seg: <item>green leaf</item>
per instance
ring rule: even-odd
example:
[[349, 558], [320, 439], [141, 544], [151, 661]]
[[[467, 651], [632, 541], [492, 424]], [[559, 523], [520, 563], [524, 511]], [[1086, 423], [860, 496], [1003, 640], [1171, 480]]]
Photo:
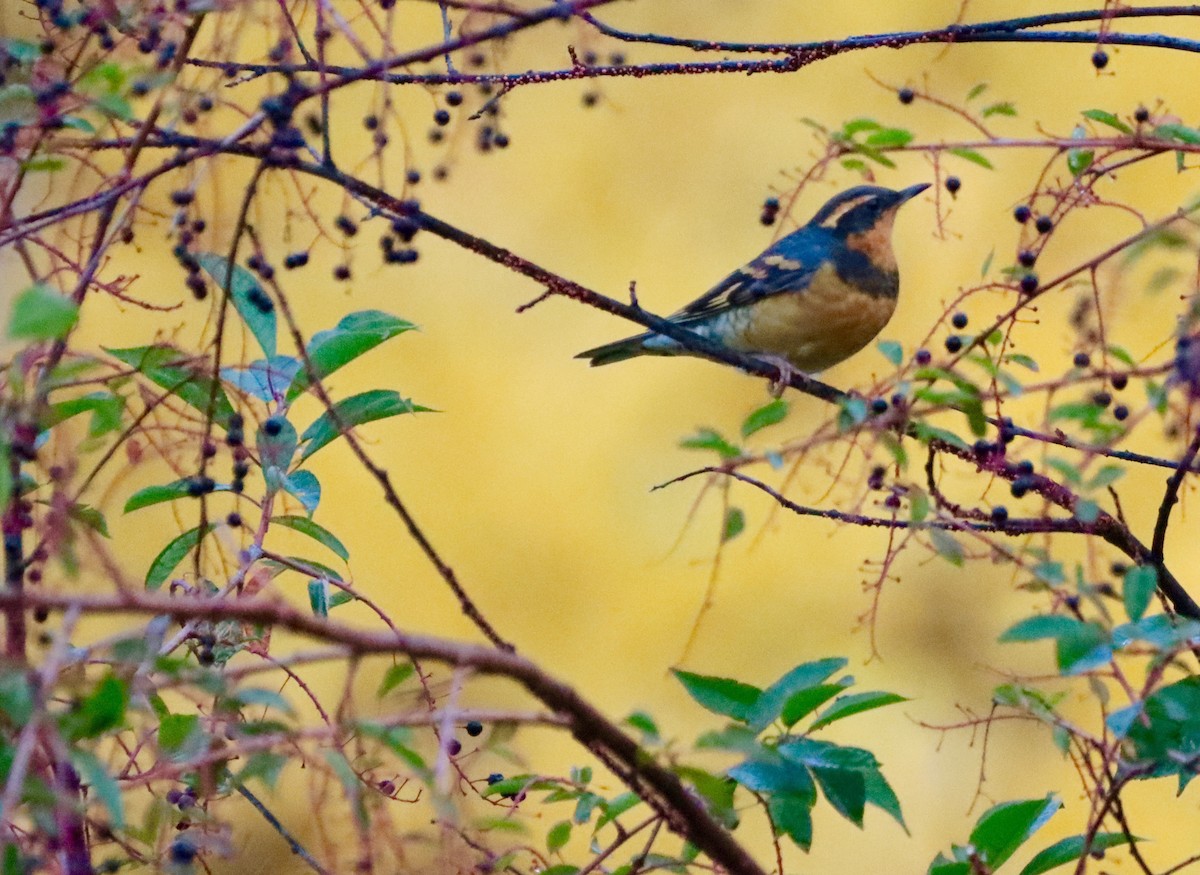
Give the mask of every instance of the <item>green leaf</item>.
[[214, 420], [223, 427], [234, 411], [224, 391], [200, 368], [204, 367], [202, 362], [193, 367], [189, 356], [170, 346], [145, 346], [121, 349], [104, 348], [109, 354], [143, 374], [147, 379], [177, 396], [186, 403], [203, 414], [208, 410], [210, 399], [215, 392]]
[[785, 725], [790, 727], [801, 719], [814, 711], [823, 704], [843, 691], [849, 684], [848, 678], [840, 682], [828, 684], [821, 684], [801, 690], [788, 699], [782, 710], [781, 719]]
[[300, 458], [301, 463], [341, 435], [338, 422], [347, 429], [370, 422], [403, 414], [430, 412], [430, 408], [415, 404], [410, 400], [402, 398], [395, 390], [370, 390], [335, 403], [333, 413], [327, 411], [306, 429], [300, 440], [306, 444]]
[[787, 402], [781, 399], [776, 399], [754, 411], [746, 417], [741, 427], [742, 438], [746, 438], [765, 427], [779, 423], [786, 417], [789, 408]]
[[770, 794], [784, 794], [805, 800], [810, 807], [816, 800], [816, 785], [807, 768], [802, 764], [792, 762], [767, 749], [760, 748], [753, 756], [728, 770], [727, 774], [743, 786], [755, 792]]
[[1049, 638], [1058, 638], [1071, 633], [1082, 622], [1074, 618], [1061, 615], [1040, 615], [1023, 619], [1012, 626], [999, 637], [999, 642], [1025, 642]]
[[12, 303], [8, 324], [8, 336], [13, 339], [39, 341], [60, 339], [68, 333], [78, 320], [78, 305], [44, 284], [37, 284], [18, 294]]
[[1135, 566], [1128, 569], [1124, 576], [1123, 591], [1123, 599], [1126, 612], [1130, 619], [1135, 622], [1141, 619], [1149, 605], [1157, 586], [1157, 574], [1155, 569], [1147, 566]]
[[1101, 832], [1092, 836], [1090, 842], [1086, 836], [1080, 835], [1064, 838], [1040, 852], [1022, 869], [1020, 875], [1040, 875], [1059, 866], [1078, 861], [1085, 854], [1126, 844], [1131, 840], [1126, 834]]
[[88, 432], [90, 437], [96, 437], [115, 430], [120, 427], [122, 413], [124, 409], [124, 399], [107, 391], [99, 391], [52, 404], [40, 424], [41, 429], [49, 429], [81, 413], [90, 412], [92, 416]]
[[[845, 658], [835, 657], [804, 663], [793, 668], [763, 691], [756, 701], [748, 717], [749, 728], [757, 734], [763, 730], [782, 714], [795, 696], [824, 682], [834, 673], [844, 668], [849, 663]], [[839, 691], [843, 685], [835, 685]], [[787, 725], [796, 721], [797, 717]]]
[[907, 698], [894, 693], [884, 692], [864, 692], [844, 696], [839, 698], [828, 708], [821, 715], [811, 726], [809, 731], [815, 730], [849, 716], [899, 702], [908, 701]]
[[785, 794], [771, 795], [768, 801], [768, 806], [775, 829], [780, 833], [785, 834], [802, 850], [808, 851], [812, 842], [812, 821], [811, 814], [812, 804], [805, 799]]
[[293, 708], [286, 698], [275, 690], [255, 687], [247, 687], [236, 690], [230, 697], [230, 701], [235, 702], [242, 706], [261, 706], [265, 708], [277, 710], [289, 715], [293, 714]]
[[969, 90], [965, 99], [969, 101], [974, 99], [983, 93], [989, 87], [988, 83], [978, 83]]
[[108, 813], [111, 827], [119, 829], [125, 827], [122, 796], [119, 784], [95, 754], [87, 750], [76, 748], [69, 753], [72, 764], [94, 796], [101, 801]]
[[97, 509], [87, 505], [72, 502], [67, 508], [68, 516], [74, 521], [82, 524], [95, 531], [106, 538], [111, 538], [105, 516]]
[[[194, 478], [188, 477], [166, 484], [149, 486], [135, 492], [127, 501], [123, 509], [127, 513], [153, 505], [186, 497], [191, 497], [190, 490]], [[230, 491], [231, 487], [226, 484], [215, 484], [212, 492], [219, 492]]]
[[562, 849], [569, 841], [572, 829], [572, 822], [568, 820], [566, 821], [561, 821], [550, 828], [547, 834], [546, 846], [549, 853], [555, 853]]
[[992, 871], [997, 869], [1056, 812], [1063, 806], [1057, 794], [1050, 794], [1044, 799], [1039, 799], [1001, 803], [983, 814], [971, 834], [970, 842]]
[[864, 141], [868, 145], [877, 148], [901, 148], [911, 142], [914, 138], [913, 133], [905, 129], [895, 128], [884, 128], [868, 135]]
[[865, 770], [861, 773], [865, 776], [866, 801], [887, 813], [896, 820], [908, 834], [908, 829], [903, 817], [899, 800], [891, 786], [878, 770]]
[[711, 712], [730, 717], [742, 723], [748, 722], [751, 710], [763, 692], [757, 687], [727, 678], [702, 675], [676, 669], [673, 673], [696, 702]]
[[8, 668], [0, 672], [0, 713], [2, 713], [18, 726], [23, 726], [29, 721], [34, 709], [34, 699], [31, 684], [25, 673], [15, 668]]
[[1104, 124], [1126, 134], [1130, 134], [1133, 132], [1131, 128], [1123, 122], [1114, 114], [1105, 110], [1095, 109], [1083, 111], [1082, 115], [1087, 118]]
[[186, 531], [168, 543], [152, 562], [146, 576], [146, 587], [150, 590], [156, 590], [167, 580], [174, 569], [199, 543], [201, 539], [215, 528], [215, 524], [209, 523], [203, 529], [195, 527]]
[[990, 161], [982, 154], [972, 149], [960, 148], [947, 149], [948, 153], [964, 159], [990, 170], [994, 168]]
[[1179, 124], [1170, 123], [1157, 126], [1152, 133], [1156, 137], [1168, 140], [1174, 140], [1190, 144], [1200, 144], [1200, 130]]
[[699, 430], [695, 436], [681, 440], [680, 447], [687, 449], [712, 450], [717, 452], [723, 460], [733, 459], [742, 455], [742, 451], [723, 438], [719, 433], [712, 429], [704, 428]]
[[344, 561], [349, 561], [349, 554], [347, 549], [335, 535], [325, 528], [306, 517], [291, 515], [274, 516], [271, 522], [294, 530], [310, 537], [327, 547]]
[[169, 754], [176, 753], [184, 749], [185, 745], [196, 733], [203, 735], [200, 729], [199, 715], [193, 714], [169, 714], [160, 720], [158, 731], [158, 744], [160, 749]]
[[[382, 343], [402, 333], [416, 329], [416, 325], [381, 311], [372, 310], [352, 313], [342, 318], [334, 329], [316, 333], [309, 341], [306, 352], [317, 378], [322, 379]], [[301, 365], [286, 395], [287, 400], [292, 401], [307, 389], [312, 382], [308, 371]]]
[[310, 606], [314, 615], [327, 618], [331, 607], [330, 586], [328, 581], [322, 580], [310, 580], [307, 585]]
[[378, 690], [377, 697], [382, 698], [401, 684], [415, 673], [414, 665], [410, 662], [403, 662], [391, 665], [386, 672]]
[[228, 283], [231, 300], [236, 310], [255, 338], [265, 355], [269, 357], [276, 355], [276, 317], [274, 304], [253, 274], [242, 266], [234, 264], [232, 268], [232, 279], [229, 272], [230, 262], [225, 256], [214, 253], [196, 253], [196, 260], [213, 278], [216, 285], [223, 290]]
[[787, 759], [811, 768], [830, 768], [871, 769], [879, 767], [879, 763], [870, 751], [860, 748], [840, 746], [833, 743], [803, 736], [792, 739], [779, 745], [777, 751]]
[[[1077, 177], [1090, 167], [1094, 158], [1094, 150], [1072, 148], [1067, 151], [1067, 165], [1072, 175]], [[1084, 126], [1075, 126], [1071, 138], [1076, 140], [1085, 138], [1088, 134]]]
[[63, 716], [64, 730], [72, 740], [97, 737], [123, 723], [128, 701], [128, 695], [125, 682], [114, 675], [106, 675], [80, 704], [77, 709]]
[[877, 342], [876, 346], [880, 353], [894, 366], [899, 366], [903, 360], [903, 347], [899, 342], [890, 340], [882, 340]]
[[1086, 487], [1089, 491], [1104, 488], [1112, 484], [1121, 478], [1125, 474], [1125, 470], [1121, 467], [1116, 465], [1104, 465], [1088, 482]]
[[1012, 117], [1017, 115], [1017, 111], [1015, 107], [1011, 102], [1005, 101], [992, 104], [986, 107], [982, 111], [982, 116], [986, 118], [995, 115], [1008, 116]]
[[721, 538], [722, 543], [728, 542], [739, 535], [745, 529], [745, 515], [741, 508], [735, 507], [731, 507], [727, 510], [723, 524]]
[[841, 814], [857, 826], [862, 827], [866, 798], [865, 778], [862, 772], [851, 769], [818, 768], [813, 768], [813, 774], [828, 802]]
[[298, 443], [296, 430], [292, 424], [281, 415], [275, 415], [266, 420], [259, 426], [256, 439], [256, 446], [258, 450], [263, 471], [268, 474], [273, 467], [279, 475], [285, 474], [292, 462]]
[[308, 470], [299, 470], [287, 475], [282, 482], [282, 488], [298, 500], [310, 516], [314, 513], [319, 504], [321, 493], [321, 486], [317, 477]]
[[282, 754], [264, 751], [250, 755], [244, 767], [237, 773], [237, 782], [243, 785], [252, 779], [260, 779], [269, 789], [274, 790], [281, 772], [288, 762], [288, 757]]

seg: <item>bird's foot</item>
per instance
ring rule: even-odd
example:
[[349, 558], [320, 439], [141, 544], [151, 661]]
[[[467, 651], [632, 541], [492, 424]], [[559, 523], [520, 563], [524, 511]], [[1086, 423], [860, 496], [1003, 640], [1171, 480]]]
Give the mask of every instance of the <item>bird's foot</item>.
[[791, 383], [794, 377], [798, 375], [808, 376], [804, 371], [797, 368], [784, 357], [770, 354], [761, 354], [756, 356], [761, 360], [777, 368], [777, 375], [769, 382], [769, 390], [773, 398], [777, 399], [781, 397], [784, 391]]

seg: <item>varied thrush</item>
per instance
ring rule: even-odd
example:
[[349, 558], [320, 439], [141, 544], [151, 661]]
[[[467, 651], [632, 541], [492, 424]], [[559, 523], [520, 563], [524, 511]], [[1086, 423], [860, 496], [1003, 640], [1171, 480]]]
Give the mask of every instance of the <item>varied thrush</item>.
[[[834, 196], [804, 226], [782, 238], [669, 319], [677, 325], [734, 350], [762, 355], [780, 366], [782, 382], [790, 369], [813, 373], [835, 365], [862, 349], [884, 328], [895, 310], [900, 282], [891, 240], [895, 216], [900, 206], [930, 186], [924, 182], [899, 191], [868, 185], [853, 187]], [[688, 355], [690, 351], [678, 341], [651, 331], [584, 351], [577, 356], [599, 366], [642, 355]]]

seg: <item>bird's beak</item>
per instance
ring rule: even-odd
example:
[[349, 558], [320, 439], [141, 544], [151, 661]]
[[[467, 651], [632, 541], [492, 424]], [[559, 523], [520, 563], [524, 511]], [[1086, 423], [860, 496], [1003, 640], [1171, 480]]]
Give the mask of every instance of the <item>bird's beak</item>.
[[930, 187], [931, 183], [921, 183], [902, 190], [898, 192], [899, 198], [896, 204], [902, 204], [913, 198]]

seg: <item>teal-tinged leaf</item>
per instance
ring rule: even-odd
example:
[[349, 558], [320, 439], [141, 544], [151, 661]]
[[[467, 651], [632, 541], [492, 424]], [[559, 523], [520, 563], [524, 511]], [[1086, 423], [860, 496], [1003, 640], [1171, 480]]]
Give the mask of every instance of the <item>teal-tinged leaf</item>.
[[365, 830], [368, 825], [368, 819], [363, 797], [361, 780], [344, 755], [339, 750], [325, 750], [323, 756], [342, 786], [345, 798], [349, 802], [359, 828]]
[[741, 449], [730, 443], [713, 429], [704, 428], [699, 430], [695, 436], [681, 440], [680, 447], [687, 449], [712, 450], [717, 452], [723, 460], [733, 459], [742, 455]]
[[833, 743], [803, 736], [792, 739], [779, 745], [777, 751], [788, 760], [813, 768], [878, 769], [879, 763], [870, 751], [860, 748], [840, 746]]
[[928, 444], [939, 440], [963, 450], [969, 450], [968, 443], [956, 434], [945, 429], [933, 426], [921, 421], [912, 422], [913, 433], [922, 442]]
[[78, 306], [68, 298], [43, 284], [36, 284], [18, 294], [12, 302], [7, 328], [8, 336], [13, 339], [37, 341], [61, 339], [68, 333], [78, 320]]
[[1099, 122], [1126, 134], [1130, 134], [1133, 132], [1131, 128], [1123, 122], [1114, 114], [1105, 110], [1095, 109], [1083, 111], [1082, 115], [1089, 119]]
[[929, 533], [930, 540], [936, 552], [952, 564], [956, 566], [962, 566], [965, 556], [964, 549], [959, 541], [946, 530], [939, 528], [930, 528]]
[[289, 715], [294, 713], [292, 706], [285, 697], [275, 690], [271, 689], [252, 687], [237, 689], [230, 697], [230, 700], [242, 706], [253, 706], [277, 710]]
[[1105, 488], [1120, 479], [1125, 474], [1125, 470], [1121, 467], [1116, 465], [1105, 465], [1094, 475], [1089, 480], [1086, 487], [1089, 490], [1093, 490]]
[[199, 543], [202, 537], [212, 531], [216, 524], [209, 523], [203, 529], [196, 527], [188, 530], [169, 542], [152, 562], [146, 576], [146, 587], [150, 590], [156, 590], [167, 580], [174, 569]]
[[756, 755], [729, 769], [727, 775], [751, 791], [772, 795], [785, 794], [805, 799], [811, 807], [817, 797], [816, 784], [808, 769], [800, 764], [791, 762], [761, 747]]
[[291, 472], [282, 482], [282, 488], [298, 500], [310, 516], [314, 513], [319, 504], [321, 493], [321, 485], [318, 479], [312, 472], [305, 470]]
[[[167, 484], [149, 486], [135, 492], [127, 501], [123, 509], [127, 513], [157, 504], [182, 498], [191, 497], [189, 490], [194, 478], [186, 477]], [[230, 486], [226, 484], [215, 484], [211, 492], [223, 492], [230, 491]]]
[[702, 769], [684, 766], [676, 766], [674, 770], [676, 774], [690, 784], [706, 802], [710, 812], [728, 829], [734, 829], [740, 820], [735, 802], [736, 783], [730, 780], [724, 775], [715, 775]]
[[1048, 638], [1058, 638], [1071, 633], [1082, 622], [1074, 618], [1062, 615], [1040, 615], [1026, 618], [1016, 623], [1003, 633], [998, 640], [1002, 642], [1025, 642]]
[[242, 266], [234, 264], [231, 280], [229, 273], [229, 261], [225, 256], [212, 253], [196, 253], [196, 260], [212, 276], [217, 287], [223, 289], [228, 285], [231, 300], [236, 310], [253, 335], [266, 356], [270, 357], [276, 354], [276, 337], [277, 331], [275, 306], [255, 276]]
[[880, 353], [894, 366], [900, 366], [903, 360], [903, 346], [898, 342], [890, 340], [882, 340], [877, 342], [876, 346]]
[[702, 675], [676, 669], [672, 671], [695, 701], [707, 710], [746, 723], [749, 716], [762, 691], [757, 687], [727, 678]]
[[1065, 864], [1077, 862], [1084, 853], [1099, 851], [1129, 843], [1130, 839], [1126, 834], [1102, 832], [1094, 834], [1089, 841], [1086, 836], [1080, 835], [1064, 838], [1040, 852], [1022, 869], [1020, 875], [1039, 875]]
[[1154, 568], [1146, 566], [1135, 566], [1128, 569], [1124, 577], [1123, 588], [1123, 599], [1126, 612], [1130, 619], [1135, 622], [1141, 619], [1149, 605], [1157, 585], [1157, 574]]
[[402, 398], [395, 390], [370, 390], [340, 401], [333, 406], [336, 419], [328, 410], [306, 429], [301, 438], [306, 445], [300, 458], [301, 463], [341, 435], [338, 422], [347, 429], [370, 422], [403, 414], [430, 412], [430, 408], [415, 404], [410, 400]]
[[745, 528], [745, 515], [741, 508], [735, 507], [730, 507], [726, 512], [722, 529], [721, 540], [723, 543], [731, 540], [738, 536]]
[[278, 355], [255, 361], [244, 367], [227, 366], [221, 369], [223, 379], [243, 392], [266, 402], [277, 402], [284, 398], [288, 389], [301, 367], [300, 360], [291, 356]]
[[177, 396], [186, 403], [203, 414], [207, 412], [212, 394], [215, 390], [214, 414], [216, 422], [223, 427], [234, 411], [224, 391], [219, 385], [215, 387], [212, 380], [205, 371], [206, 363], [201, 359], [195, 359], [170, 346], [146, 346], [122, 349], [105, 348], [106, 352], [143, 374], [147, 379]]
[[792, 669], [764, 690], [756, 700], [747, 721], [751, 730], [756, 733], [761, 732], [782, 714], [785, 708], [797, 694], [821, 684], [836, 672], [844, 668], [848, 662], [845, 658], [835, 657], [804, 663]]
[[742, 438], [746, 438], [765, 427], [779, 423], [786, 417], [789, 407], [787, 402], [781, 399], [776, 399], [771, 402], [759, 408], [748, 415], [742, 424], [741, 429]]
[[866, 798], [865, 778], [861, 771], [850, 769], [820, 768], [813, 768], [813, 773], [827, 801], [841, 814], [857, 826], [862, 827]]
[[617, 795], [612, 799], [601, 804], [603, 813], [597, 822], [597, 829], [605, 825], [643, 802], [640, 796], [630, 790]]
[[970, 842], [992, 871], [997, 869], [1063, 806], [1057, 794], [1049, 794], [1046, 798], [1002, 803], [995, 806], [981, 816], [970, 837]]
[[1076, 503], [1073, 514], [1076, 519], [1085, 524], [1089, 524], [1095, 522], [1098, 518], [1101, 510], [1096, 502], [1086, 499], [1079, 499]]
[[1200, 144], [1200, 130], [1180, 124], [1170, 123], [1157, 126], [1152, 132], [1155, 137], [1168, 140], [1174, 140], [1194, 145]]
[[29, 679], [24, 672], [14, 668], [0, 669], [0, 710], [15, 726], [24, 726], [32, 715], [34, 707], [33, 691]]
[[292, 424], [280, 415], [275, 415], [264, 421], [258, 428], [256, 443], [262, 468], [266, 472], [273, 468], [280, 474], [285, 473], [290, 466], [298, 444], [297, 432]]
[[[316, 333], [309, 341], [306, 352], [317, 378], [321, 379], [391, 338], [416, 328], [414, 324], [384, 312], [372, 310], [348, 314], [332, 329]], [[294, 400], [311, 385], [311, 377], [301, 364], [286, 395], [288, 401]]]
[[125, 826], [121, 789], [117, 781], [95, 754], [88, 750], [77, 748], [70, 750], [70, 760], [85, 784], [90, 788], [91, 795], [100, 801], [108, 813], [110, 825], [118, 830]]
[[769, 796], [768, 805], [772, 822], [779, 833], [787, 835], [801, 850], [809, 851], [812, 841], [812, 821], [811, 814], [812, 804], [803, 799], [784, 794]]
[[[1072, 175], [1078, 177], [1091, 166], [1094, 158], [1094, 151], [1090, 149], [1071, 148], [1067, 152], [1067, 165]], [[1086, 138], [1087, 132], [1083, 126], [1076, 126], [1073, 131], [1071, 139], [1077, 140]]]
[[315, 579], [308, 582], [307, 588], [311, 610], [314, 615], [327, 618], [330, 610], [330, 586], [327, 580]]
[[236, 779], [238, 783], [243, 785], [252, 779], [257, 779], [262, 781], [268, 789], [274, 790], [277, 784], [279, 776], [288, 762], [288, 756], [278, 753], [264, 751], [250, 755], [245, 765], [238, 773]]
[[899, 702], [908, 701], [907, 698], [894, 693], [884, 692], [864, 692], [844, 696], [839, 698], [814, 721], [809, 731], [815, 730], [849, 716]]
[[314, 539], [332, 551], [344, 561], [349, 561], [349, 554], [347, 549], [335, 535], [325, 528], [306, 517], [291, 515], [274, 516], [271, 522], [294, 530]]
[[863, 770], [865, 780], [866, 802], [884, 811], [896, 820], [906, 833], [909, 832], [903, 817], [899, 800], [893, 789], [878, 770]]
[[947, 149], [948, 153], [956, 156], [990, 170], [994, 169], [992, 164], [984, 155], [972, 149], [960, 148]]

